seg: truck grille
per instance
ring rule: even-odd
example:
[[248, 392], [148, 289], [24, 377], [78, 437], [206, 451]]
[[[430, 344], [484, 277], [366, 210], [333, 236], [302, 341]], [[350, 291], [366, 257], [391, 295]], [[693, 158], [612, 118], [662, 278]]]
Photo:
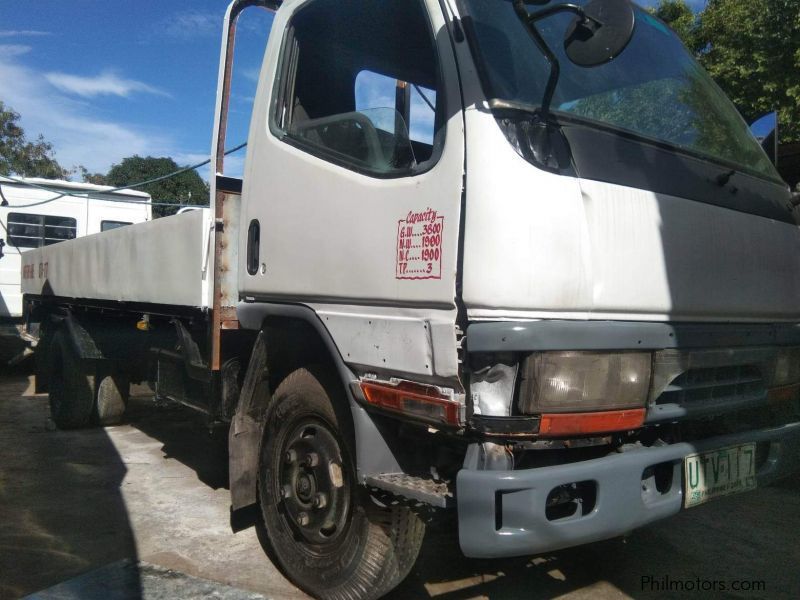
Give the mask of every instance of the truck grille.
[[760, 398], [766, 395], [767, 389], [759, 368], [755, 365], [737, 365], [706, 368], [697, 368], [688, 370], [682, 373], [670, 382], [656, 400], [656, 404], [674, 404], [683, 405], [717, 400], [741, 398]]
[[709, 417], [742, 410], [758, 406], [767, 399], [770, 373], [774, 366], [777, 353], [775, 348], [766, 347], [748, 348], [731, 348], [688, 350], [668, 349], [654, 353], [652, 383], [647, 420], [651, 422]]

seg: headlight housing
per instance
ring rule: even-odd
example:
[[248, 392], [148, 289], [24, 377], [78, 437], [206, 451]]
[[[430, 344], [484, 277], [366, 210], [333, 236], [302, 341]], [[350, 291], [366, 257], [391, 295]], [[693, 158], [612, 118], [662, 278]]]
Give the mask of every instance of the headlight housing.
[[520, 389], [519, 408], [523, 414], [584, 412], [593, 411], [609, 411], [644, 407], [647, 400], [650, 382], [652, 360], [650, 352], [590, 352], [569, 351], [565, 352], [545, 352], [532, 354], [525, 361]]

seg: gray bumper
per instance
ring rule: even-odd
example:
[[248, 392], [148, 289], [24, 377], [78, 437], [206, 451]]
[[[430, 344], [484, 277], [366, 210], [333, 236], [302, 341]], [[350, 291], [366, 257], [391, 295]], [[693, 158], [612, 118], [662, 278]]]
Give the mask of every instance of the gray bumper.
[[[762, 486], [800, 469], [800, 422], [776, 428], [757, 430], [694, 442], [639, 449], [582, 462], [524, 470], [504, 471], [483, 471], [462, 469], [457, 476], [457, 497], [460, 547], [466, 556], [480, 558], [520, 556], [546, 552], [619, 536], [638, 527], [678, 513], [683, 505], [683, 474], [682, 459], [687, 455], [750, 442], [770, 444], [767, 459], [757, 469], [758, 486]], [[549, 493], [558, 486], [583, 481], [596, 482], [596, 502], [589, 514], [548, 521], [544, 504]], [[652, 480], [643, 480], [644, 469], [664, 463], [672, 463], [672, 484], [664, 493], [657, 491]]]

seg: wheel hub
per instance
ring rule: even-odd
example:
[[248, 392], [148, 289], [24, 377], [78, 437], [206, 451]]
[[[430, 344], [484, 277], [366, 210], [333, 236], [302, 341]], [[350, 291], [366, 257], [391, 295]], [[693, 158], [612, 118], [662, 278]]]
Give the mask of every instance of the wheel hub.
[[283, 458], [279, 471], [279, 494], [283, 515], [291, 529], [307, 541], [317, 545], [330, 543], [343, 531], [350, 507], [350, 488], [342, 478], [342, 456], [338, 441], [328, 425], [317, 420], [308, 420], [301, 423], [285, 438], [281, 453]]
[[297, 477], [296, 492], [299, 500], [304, 503], [310, 503], [312, 500], [316, 486], [314, 481], [314, 477], [313, 473], [302, 473]]

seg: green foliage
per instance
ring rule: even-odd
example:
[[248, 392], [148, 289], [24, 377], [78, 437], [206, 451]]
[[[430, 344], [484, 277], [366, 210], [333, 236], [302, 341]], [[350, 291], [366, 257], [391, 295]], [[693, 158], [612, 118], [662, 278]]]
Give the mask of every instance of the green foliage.
[[697, 25], [697, 18], [691, 9], [684, 0], [661, 0], [656, 7], [648, 9], [651, 13], [666, 23], [672, 28], [688, 47], [694, 49], [697, 43], [695, 38]]
[[23, 129], [19, 124], [20, 115], [0, 100], [0, 175], [15, 175], [56, 179], [63, 179], [70, 175], [68, 171], [61, 167], [55, 158], [52, 144], [46, 142], [41, 135], [34, 141], [28, 140]]
[[779, 112], [781, 142], [800, 142], [800, 11], [797, 0], [709, 0], [704, 10], [694, 16], [683, 0], [662, 0], [651, 12], [669, 24], [696, 55], [702, 65], [731, 99], [748, 123], [774, 110]]
[[800, 11], [797, 0], [709, 0], [708, 5], [698, 16], [696, 47], [700, 49], [700, 61], [707, 70], [737, 106], [748, 122], [774, 110], [779, 111], [781, 142], [800, 141]]
[[[663, 79], [626, 87], [581, 99], [571, 108], [571, 112], [584, 117], [607, 123], [680, 146], [751, 166], [756, 166], [766, 160], [757, 147], [741, 139], [741, 130], [732, 127], [714, 105], [722, 99], [716, 96], [719, 92], [711, 89], [700, 78], [700, 68], [694, 68], [685, 80]], [[670, 110], [664, 110], [665, 105], [669, 106]]]
[[[693, 114], [681, 102], [677, 88], [671, 80], [655, 80], [639, 85], [631, 86], [580, 99], [570, 110], [574, 114], [601, 122], [607, 123], [658, 139], [668, 139], [678, 142], [683, 134], [688, 129], [687, 122], [693, 118]], [[667, 111], [663, 109], [664, 104], [674, 105], [680, 109]]]
[[106, 175], [99, 173], [90, 173], [83, 165], [79, 165], [77, 169], [81, 176], [81, 180], [86, 183], [89, 183], [99, 185], [108, 185]]
[[[188, 171], [171, 178], [137, 188], [150, 194], [154, 201], [153, 212], [155, 218], [176, 213], [177, 207], [158, 206], [157, 202], [202, 205], [208, 205], [209, 199], [209, 188], [196, 171]], [[136, 155], [123, 159], [120, 164], [114, 164], [104, 179], [105, 184], [115, 186], [122, 186], [147, 180], [171, 173], [180, 168], [173, 159], [166, 157], [141, 157]]]

